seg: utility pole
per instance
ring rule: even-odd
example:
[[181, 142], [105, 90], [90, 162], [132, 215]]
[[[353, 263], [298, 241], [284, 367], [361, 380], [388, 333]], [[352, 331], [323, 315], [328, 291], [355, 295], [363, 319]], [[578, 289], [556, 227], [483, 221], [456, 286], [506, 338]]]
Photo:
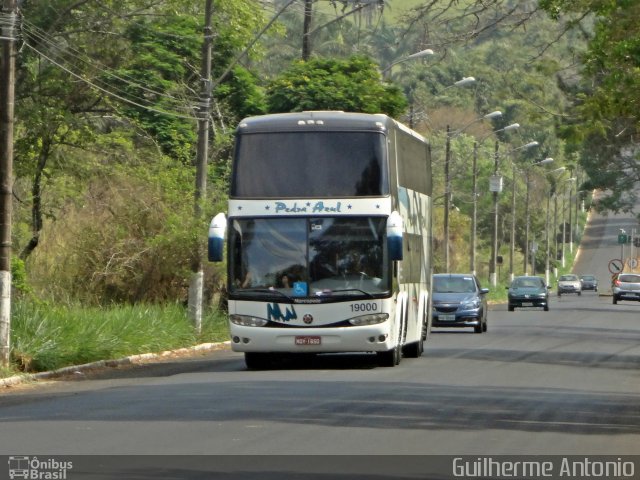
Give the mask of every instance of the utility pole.
[[[212, 53], [212, 28], [213, 0], [206, 0], [205, 13], [204, 37], [202, 47], [202, 53], [201, 76], [202, 86], [198, 118], [198, 133], [196, 159], [196, 177], [194, 201], [194, 212], [195, 218], [200, 219], [202, 215], [202, 204], [206, 194], [207, 160], [209, 141], [209, 116], [211, 100], [211, 75]], [[189, 315], [197, 332], [200, 333], [202, 324], [203, 289], [204, 279], [203, 264], [202, 260], [203, 252], [199, 241], [192, 265], [192, 276], [190, 280], [188, 305], [189, 309]]]
[[13, 167], [13, 141], [15, 89], [15, 27], [17, 15], [17, 0], [4, 0], [0, 14], [2, 28], [0, 35], [1, 48], [0, 69], [0, 364], [8, 367], [10, 360], [11, 300], [11, 238]]

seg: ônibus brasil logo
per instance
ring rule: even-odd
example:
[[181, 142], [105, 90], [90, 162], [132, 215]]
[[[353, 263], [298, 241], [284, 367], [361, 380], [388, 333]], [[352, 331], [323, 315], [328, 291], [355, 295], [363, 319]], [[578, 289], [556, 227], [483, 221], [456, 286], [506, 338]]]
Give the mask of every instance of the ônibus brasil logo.
[[67, 471], [73, 468], [72, 461], [60, 461], [52, 458], [40, 459], [35, 456], [9, 456], [8, 462], [9, 476], [12, 480], [17, 478], [39, 480], [67, 480]]

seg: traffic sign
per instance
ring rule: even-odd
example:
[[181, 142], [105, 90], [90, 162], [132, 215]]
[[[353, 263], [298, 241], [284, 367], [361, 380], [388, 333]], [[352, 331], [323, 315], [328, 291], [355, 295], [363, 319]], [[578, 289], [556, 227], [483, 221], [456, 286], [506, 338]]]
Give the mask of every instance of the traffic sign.
[[638, 260], [635, 258], [629, 258], [627, 261], [627, 265], [628, 265], [630, 269], [635, 270], [638, 266]]
[[620, 259], [613, 259], [609, 262], [608, 266], [610, 273], [615, 274], [621, 272], [623, 268], [623, 261]]

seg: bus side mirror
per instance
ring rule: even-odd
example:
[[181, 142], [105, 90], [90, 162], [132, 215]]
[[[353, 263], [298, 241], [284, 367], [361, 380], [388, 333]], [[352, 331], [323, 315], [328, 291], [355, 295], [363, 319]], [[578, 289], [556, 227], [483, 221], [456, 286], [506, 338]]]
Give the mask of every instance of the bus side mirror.
[[397, 211], [393, 211], [390, 215], [387, 222], [387, 235], [388, 249], [390, 260], [395, 261], [403, 260], [403, 221], [401, 216]]
[[208, 260], [211, 262], [219, 262], [223, 261], [224, 243], [226, 233], [227, 221], [226, 217], [224, 213], [218, 213], [212, 220], [209, 227], [208, 238]]

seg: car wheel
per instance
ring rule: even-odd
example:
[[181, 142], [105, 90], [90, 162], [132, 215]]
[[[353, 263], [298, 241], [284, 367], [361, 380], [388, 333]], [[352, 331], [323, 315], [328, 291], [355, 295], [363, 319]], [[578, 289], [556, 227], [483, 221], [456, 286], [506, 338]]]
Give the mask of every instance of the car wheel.
[[488, 326], [486, 320], [482, 325], [482, 330], [483, 332], [487, 332]]
[[508, 310], [509, 312], [513, 312], [515, 307], [511, 305], [508, 305]]
[[482, 324], [478, 324], [480, 325], [474, 326], [474, 333], [482, 333], [483, 331]]
[[613, 298], [613, 302], [614, 306], [616, 303], [617, 305], [618, 299], [614, 294]]
[[549, 306], [547, 305], [544, 306], [544, 311], [549, 311]]
[[583, 292], [579, 291], [578, 294], [578, 296], [581, 296], [581, 293]]
[[558, 291], [557, 296], [560, 297], [561, 297], [561, 293], [562, 292]]

